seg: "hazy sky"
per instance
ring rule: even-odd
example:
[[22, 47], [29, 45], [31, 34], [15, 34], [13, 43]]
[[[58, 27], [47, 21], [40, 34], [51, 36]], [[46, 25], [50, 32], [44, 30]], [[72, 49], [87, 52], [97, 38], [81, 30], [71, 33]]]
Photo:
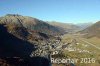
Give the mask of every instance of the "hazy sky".
[[35, 17], [42, 20], [49, 21], [53, 21], [66, 22], [75, 23], [90, 22], [94, 22], [100, 20], [100, 0], [0, 0], [0, 16], [2, 16], [6, 14], [18, 14], [22, 15]]

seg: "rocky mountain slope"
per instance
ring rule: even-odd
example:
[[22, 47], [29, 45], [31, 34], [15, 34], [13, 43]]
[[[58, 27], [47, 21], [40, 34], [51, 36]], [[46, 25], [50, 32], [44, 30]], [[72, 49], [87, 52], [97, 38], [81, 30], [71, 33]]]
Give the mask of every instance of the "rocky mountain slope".
[[[23, 31], [23, 29], [24, 29], [24, 32], [23, 33], [25, 33], [25, 35], [28, 34], [25, 32], [25, 28], [31, 31], [34, 31], [34, 32], [41, 32], [46, 34], [52, 34], [52, 35], [60, 34], [60, 31], [57, 28], [51, 25], [49, 25], [49, 24], [44, 22], [44, 21], [35, 18], [29, 17], [28, 16], [21, 16], [21, 15], [17, 15], [17, 14], [7, 14], [6, 16], [0, 17], [0, 22], [1, 24], [6, 24], [8, 28], [9, 27], [8, 29], [10, 30], [11, 33], [13, 30], [14, 27], [17, 30], [17, 29], [21, 29], [20, 31]], [[16, 25], [18, 28], [16, 28]], [[23, 27], [24, 27], [24, 28]], [[23, 29], [22, 28], [23, 28]], [[19, 30], [18, 31], [19, 31]]]

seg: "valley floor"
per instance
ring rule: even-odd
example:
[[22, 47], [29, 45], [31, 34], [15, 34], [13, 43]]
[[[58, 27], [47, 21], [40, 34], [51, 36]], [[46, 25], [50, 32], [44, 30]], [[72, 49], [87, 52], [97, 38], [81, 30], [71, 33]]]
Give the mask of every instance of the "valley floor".
[[[83, 38], [82, 35], [78, 34], [66, 34], [62, 36], [61, 35], [62, 41], [61, 40], [62, 46], [63, 47], [59, 49], [63, 49], [61, 50], [62, 52], [62, 54], [64, 58], [73, 58], [82, 59], [83, 58], [84, 59], [85, 58], [84, 62], [82, 63], [80, 63], [81, 60], [77, 63], [75, 63], [75, 66], [100, 66], [100, 39], [95, 37], [87, 39], [88, 38]], [[57, 64], [53, 64], [53, 66], [67, 66], [63, 64], [60, 64], [62, 65]], [[96, 61], [94, 62], [89, 62], [91, 61]], [[93, 60], [89, 60], [90, 59], [95, 59]], [[68, 66], [72, 66], [74, 65], [70, 65]], [[57, 55], [56, 53], [55, 58]], [[88, 60], [86, 60], [87, 58]], [[58, 54], [59, 56], [59, 53]]]

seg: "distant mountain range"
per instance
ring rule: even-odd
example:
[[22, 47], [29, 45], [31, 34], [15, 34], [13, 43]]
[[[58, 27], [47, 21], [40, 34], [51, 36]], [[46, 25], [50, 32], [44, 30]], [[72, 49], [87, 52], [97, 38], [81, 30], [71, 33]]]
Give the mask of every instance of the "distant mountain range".
[[89, 27], [88, 27], [85, 29], [79, 32], [87, 35], [84, 36], [88, 38], [93, 37], [99, 37], [100, 39], [100, 21], [97, 22]]
[[39, 32], [50, 35], [58, 35], [66, 33], [76, 32], [80, 30], [84, 29], [91, 25], [91, 23], [87, 24], [89, 23], [85, 24], [78, 24], [76, 25], [68, 23], [63, 23], [54, 21], [50, 22], [48, 20], [48, 22], [40, 20], [36, 18], [25, 16], [20, 15], [16, 14], [8, 14], [2, 17], [0, 17], [0, 24], [5, 24], [6, 28], [7, 26], [8, 32], [9, 32], [18, 37], [23, 39], [29, 36], [29, 33], [38, 32]]
[[60, 29], [61, 30], [63, 30], [63, 32], [69, 33], [78, 31], [79, 29], [80, 31], [80, 27], [76, 25], [68, 23], [63, 23], [52, 21], [53, 22], [48, 22], [49, 24], [54, 26]]
[[95, 23], [89, 22], [87, 23], [80, 23], [76, 24], [79, 28], [80, 26], [80, 30], [87, 29], [85, 28], [89, 27]]

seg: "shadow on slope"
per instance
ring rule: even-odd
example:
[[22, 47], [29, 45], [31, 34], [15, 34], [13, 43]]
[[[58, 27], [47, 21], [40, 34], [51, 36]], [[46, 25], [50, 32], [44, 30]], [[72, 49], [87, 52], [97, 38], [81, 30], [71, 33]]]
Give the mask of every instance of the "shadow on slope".
[[7, 32], [6, 26], [5, 28], [4, 25], [0, 25], [0, 56], [8, 57], [6, 56], [11, 57], [15, 56], [24, 57], [28, 57], [31, 53], [31, 52], [35, 50], [34, 45], [33, 45], [30, 43], [26, 41], [20, 39]]

